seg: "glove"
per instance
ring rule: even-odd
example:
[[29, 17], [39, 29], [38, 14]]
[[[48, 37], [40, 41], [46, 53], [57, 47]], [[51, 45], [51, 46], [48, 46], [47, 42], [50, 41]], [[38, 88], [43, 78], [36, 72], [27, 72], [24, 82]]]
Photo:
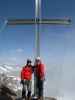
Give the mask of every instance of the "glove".
[[23, 80], [22, 81], [21, 79], [20, 84], [23, 84]]
[[40, 79], [43, 81], [45, 81], [46, 80], [44, 76], [43, 78]]

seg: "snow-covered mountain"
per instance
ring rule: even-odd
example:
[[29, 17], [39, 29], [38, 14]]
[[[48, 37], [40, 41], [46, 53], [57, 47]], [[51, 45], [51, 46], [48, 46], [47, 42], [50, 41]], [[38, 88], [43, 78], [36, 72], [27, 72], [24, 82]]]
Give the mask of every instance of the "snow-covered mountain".
[[8, 70], [13, 70], [14, 69], [12, 65], [11, 66], [9, 65], [4, 64], [3, 66], [2, 64], [2, 67], [7, 69]]
[[8, 72], [10, 71], [8, 70], [2, 66], [0, 66], [0, 73], [1, 73], [5, 72], [3, 73]]
[[8, 73], [18, 70], [16, 71], [20, 70], [20, 67], [16, 67], [16, 65], [10, 65], [2, 64], [4, 65], [0, 65], [0, 73]]

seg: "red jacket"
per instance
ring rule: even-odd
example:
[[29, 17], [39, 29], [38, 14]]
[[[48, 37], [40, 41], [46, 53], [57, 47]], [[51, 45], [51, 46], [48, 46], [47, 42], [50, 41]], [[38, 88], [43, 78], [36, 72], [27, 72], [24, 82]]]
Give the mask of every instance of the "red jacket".
[[25, 66], [25, 68], [24, 66], [21, 72], [21, 79], [24, 80], [24, 79], [27, 80], [31, 80], [32, 78], [32, 67]]
[[35, 66], [36, 70], [36, 73], [37, 77], [41, 78], [39, 79], [44, 79], [45, 77], [45, 69], [44, 64], [40, 64]]

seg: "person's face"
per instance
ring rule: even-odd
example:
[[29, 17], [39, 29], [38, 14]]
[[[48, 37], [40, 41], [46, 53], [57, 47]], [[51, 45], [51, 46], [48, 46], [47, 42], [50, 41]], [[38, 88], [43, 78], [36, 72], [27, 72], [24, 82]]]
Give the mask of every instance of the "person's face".
[[38, 60], [36, 60], [36, 65], [39, 65], [41, 62]]
[[31, 63], [31, 62], [29, 62], [28, 64], [30, 67]]

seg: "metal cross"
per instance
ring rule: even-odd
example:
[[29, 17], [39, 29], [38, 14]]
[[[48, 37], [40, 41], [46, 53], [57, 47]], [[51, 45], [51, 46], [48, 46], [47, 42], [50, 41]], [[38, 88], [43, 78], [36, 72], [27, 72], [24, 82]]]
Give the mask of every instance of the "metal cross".
[[[52, 25], [68, 25], [72, 22], [71, 21], [70, 19], [41, 19], [41, 0], [35, 0], [35, 18], [31, 19], [8, 19], [7, 21], [7, 25], [33, 25], [33, 23], [36, 27], [35, 26], [36, 30], [36, 36], [35, 40], [36, 44], [36, 57], [39, 56], [40, 56], [40, 38], [39, 25], [43, 24]], [[36, 94], [36, 77], [34, 77], [34, 81], [35, 79], [34, 84], [34, 94]]]

